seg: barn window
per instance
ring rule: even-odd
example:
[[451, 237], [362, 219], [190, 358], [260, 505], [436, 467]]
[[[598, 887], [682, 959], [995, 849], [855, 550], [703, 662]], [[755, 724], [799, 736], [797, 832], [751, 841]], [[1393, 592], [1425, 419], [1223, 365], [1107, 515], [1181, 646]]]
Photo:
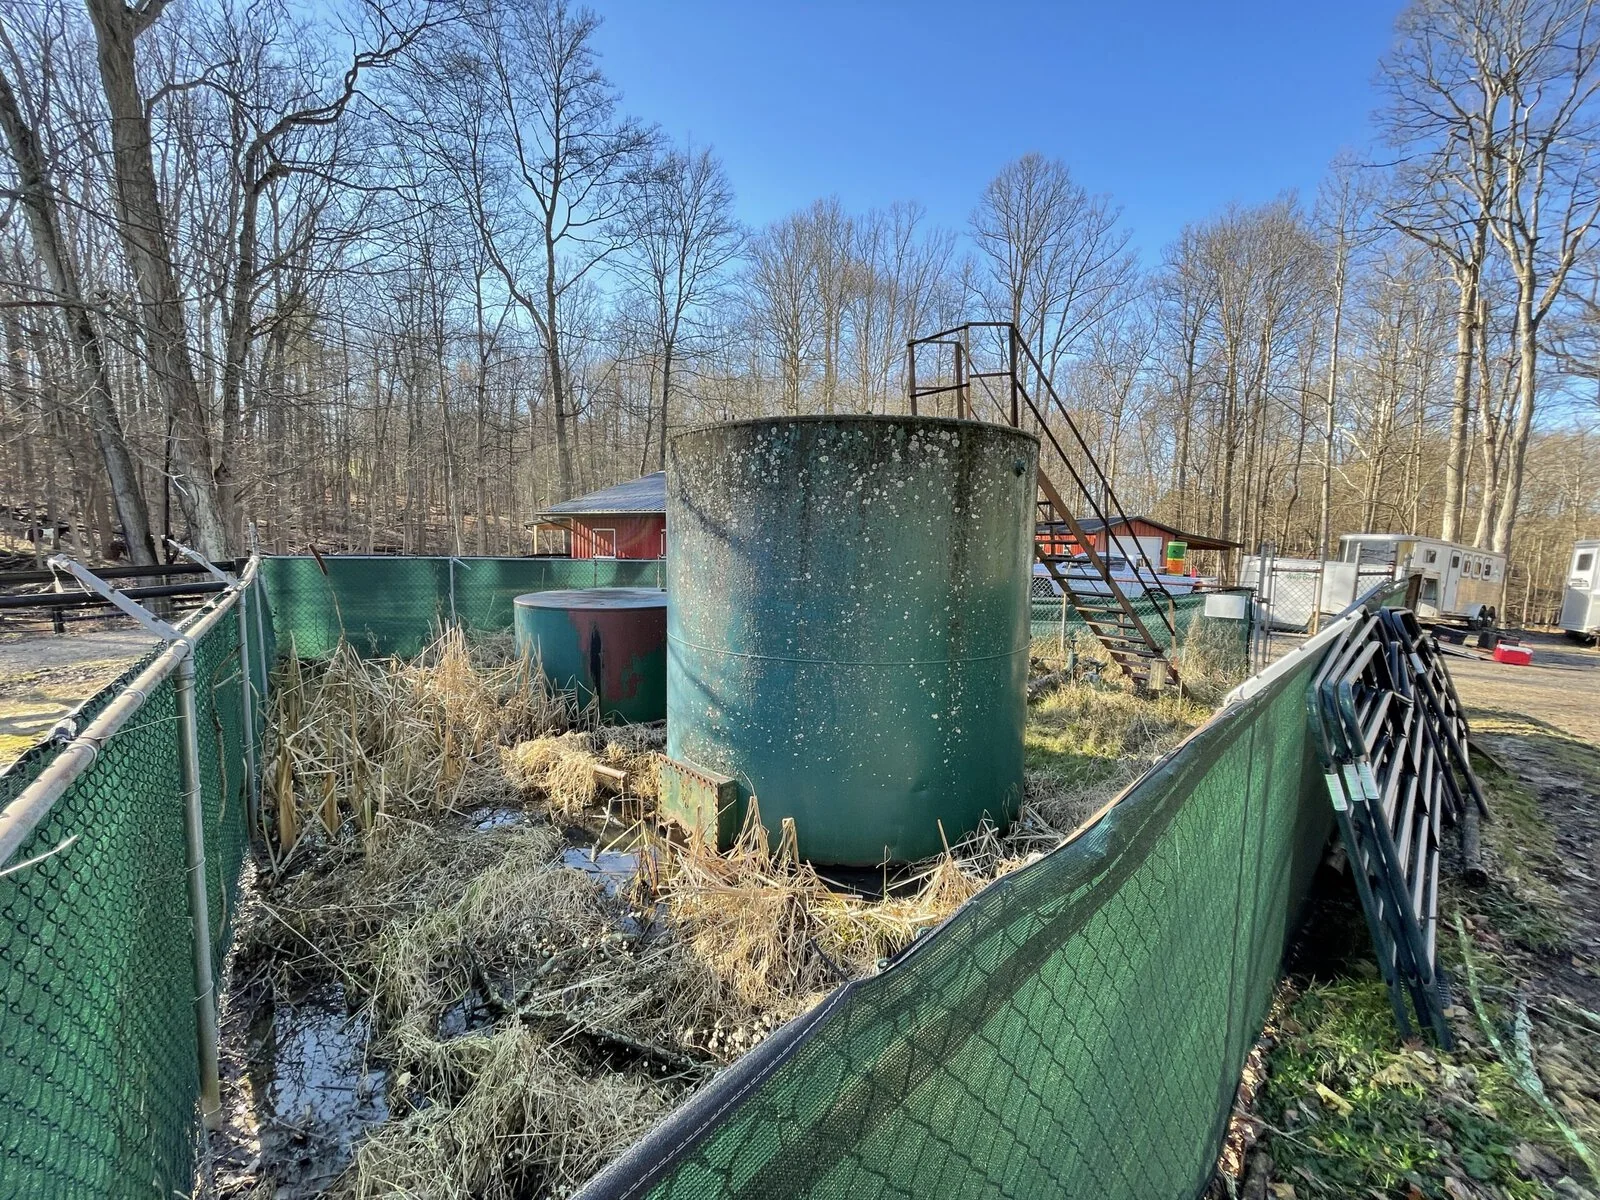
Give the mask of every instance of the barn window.
[[616, 532], [615, 528], [594, 528], [592, 532], [594, 541], [594, 557], [598, 559], [613, 559], [617, 557], [617, 546]]

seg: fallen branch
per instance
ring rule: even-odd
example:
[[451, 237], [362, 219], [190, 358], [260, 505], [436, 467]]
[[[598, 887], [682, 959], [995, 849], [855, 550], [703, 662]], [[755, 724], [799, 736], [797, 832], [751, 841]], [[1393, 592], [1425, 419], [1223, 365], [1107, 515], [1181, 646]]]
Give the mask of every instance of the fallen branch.
[[573, 1037], [581, 1037], [610, 1048], [623, 1051], [682, 1073], [702, 1073], [712, 1068], [709, 1064], [653, 1043], [640, 1041], [618, 1032], [574, 1021], [565, 1012], [533, 1009], [522, 1009], [515, 1014], [522, 1023], [550, 1030], [557, 1041]]

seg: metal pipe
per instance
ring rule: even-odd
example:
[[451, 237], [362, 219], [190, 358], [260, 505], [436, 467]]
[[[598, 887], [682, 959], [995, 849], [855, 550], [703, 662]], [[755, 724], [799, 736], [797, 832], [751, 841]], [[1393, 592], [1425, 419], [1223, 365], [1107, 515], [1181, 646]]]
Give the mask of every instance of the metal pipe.
[[916, 375], [916, 362], [915, 355], [916, 341], [912, 340], [907, 342], [907, 371], [910, 414], [914, 416], [918, 414], [918, 393]]
[[198, 753], [198, 724], [195, 688], [194, 642], [186, 637], [176, 644], [183, 648], [174, 675], [184, 808], [188, 896], [192, 929], [197, 1040], [202, 1122], [208, 1130], [221, 1127], [219, 1042], [206, 866], [204, 808]]
[[[175, 575], [193, 575], [209, 572], [209, 568], [189, 561], [163, 565], [111, 567], [97, 567], [94, 572], [101, 580], [115, 580], [164, 577]], [[0, 571], [0, 587], [24, 586], [55, 583], [60, 576], [50, 569], [34, 570]], [[243, 568], [244, 560], [225, 560], [216, 566], [222, 569], [236, 571]]]
[[267, 690], [268, 678], [271, 665], [267, 651], [267, 629], [264, 615], [266, 596], [265, 582], [256, 582], [256, 586], [260, 592], [259, 603], [252, 606], [254, 612], [257, 629], [257, 645], [260, 651], [261, 693], [265, 697]]
[[[56, 609], [113, 605], [115, 602], [93, 593], [59, 592], [0, 596], [0, 610]], [[214, 580], [200, 580], [189, 583], [158, 585], [118, 590], [121, 596], [134, 600], [174, 597], [208, 595], [224, 591], [227, 585]]]
[[[69, 743], [65, 746], [23, 791], [0, 812], [0, 867], [4, 866], [76, 780], [96, 759], [102, 745], [118, 732], [142, 706], [147, 695], [171, 675], [184, 652], [183, 641], [198, 642], [228, 614], [226, 601], [201, 616], [179, 641], [172, 642]], [[251, 578], [248, 572], [241, 586], [247, 586]]]
[[253, 836], [258, 827], [259, 807], [259, 781], [255, 749], [256, 731], [253, 712], [254, 684], [250, 646], [250, 597], [248, 589], [242, 589], [235, 602], [241, 671], [241, 705], [242, 743], [245, 757], [247, 825]]

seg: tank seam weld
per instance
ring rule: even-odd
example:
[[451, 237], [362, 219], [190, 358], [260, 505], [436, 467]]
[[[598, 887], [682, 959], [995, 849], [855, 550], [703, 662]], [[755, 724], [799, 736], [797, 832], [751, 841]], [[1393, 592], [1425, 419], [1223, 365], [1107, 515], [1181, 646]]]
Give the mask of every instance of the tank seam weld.
[[769, 661], [853, 667], [893, 667], [947, 665], [1003, 659], [1026, 653], [1031, 649], [1031, 643], [1009, 651], [959, 658], [892, 660], [841, 660], [772, 655], [721, 649], [692, 642], [668, 633], [668, 640], [698, 651], [721, 655]]

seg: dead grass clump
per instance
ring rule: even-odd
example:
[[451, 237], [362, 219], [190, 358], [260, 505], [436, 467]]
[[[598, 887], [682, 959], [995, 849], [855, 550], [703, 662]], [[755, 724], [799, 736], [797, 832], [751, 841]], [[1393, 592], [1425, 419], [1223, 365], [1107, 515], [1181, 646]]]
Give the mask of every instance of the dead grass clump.
[[554, 691], [539, 671], [525, 662], [502, 662], [503, 652], [490, 643], [488, 663], [476, 660], [477, 648], [459, 629], [445, 633], [415, 660], [365, 660], [348, 645], [340, 645], [327, 661], [310, 667], [291, 656], [274, 681], [266, 761], [264, 811], [268, 845], [280, 870], [310, 829], [334, 836], [348, 819], [367, 832], [385, 815], [501, 803], [510, 793], [496, 757], [500, 745], [565, 727], [575, 717], [573, 700]]
[[880, 960], [904, 949], [919, 934], [942, 922], [988, 881], [955, 853], [949, 851], [884, 899], [862, 897], [832, 888], [797, 854], [794, 825], [785, 820], [775, 851], [752, 800], [744, 829], [726, 855], [699, 846], [659, 841], [656, 895], [677, 935], [707, 967], [716, 989], [712, 1007], [724, 1015], [765, 1020], [769, 1027], [808, 1009], [837, 984], [873, 973]]
[[1196, 701], [1214, 707], [1226, 693], [1241, 682], [1249, 674], [1249, 652], [1244, 640], [1244, 622], [1205, 618], [1204, 612], [1196, 612], [1181, 635], [1180, 645], [1174, 660], [1186, 693]]
[[367, 1134], [336, 1190], [341, 1195], [403, 1194], [451, 1197], [549, 1194], [577, 1186], [708, 1075], [701, 1052], [686, 1052], [677, 1031], [712, 1028], [716, 987], [705, 966], [639, 908], [634, 889], [564, 865], [565, 839], [550, 823], [537, 821], [484, 830], [389, 818], [364, 841], [366, 853], [331, 851], [282, 884], [262, 933], [278, 936], [278, 961], [309, 975], [335, 973], [370, 1009], [376, 1034], [371, 1052], [389, 1069], [391, 1120]]
[[452, 1040], [448, 1048], [458, 1087], [381, 1125], [363, 1140], [341, 1191], [362, 1200], [377, 1196], [478, 1197], [490, 1200], [570, 1193], [668, 1112], [683, 1093], [682, 1085], [642, 1075], [627, 1075], [583, 1069], [535, 1029], [512, 1025]]
[[587, 731], [571, 731], [532, 739], [504, 749], [501, 754], [502, 765], [507, 775], [519, 788], [541, 792], [548, 796], [553, 807], [567, 815], [574, 815], [594, 801], [600, 791], [593, 767], [601, 760], [595, 753], [595, 735]]
[[614, 726], [545, 736], [518, 743], [501, 751], [503, 771], [517, 787], [544, 793], [555, 808], [567, 816], [578, 814], [600, 797], [602, 786], [597, 767], [624, 772], [626, 793], [636, 798], [653, 799], [657, 793], [654, 753], [666, 743], [664, 726], [659, 724]]
[[1030, 706], [1030, 718], [1025, 737], [1027, 764], [1023, 805], [1006, 841], [1016, 853], [1046, 851], [1070, 836], [1153, 763], [1210, 715], [1208, 707], [1173, 690], [1154, 696], [1140, 696], [1123, 687], [1078, 680], [1061, 686]]

